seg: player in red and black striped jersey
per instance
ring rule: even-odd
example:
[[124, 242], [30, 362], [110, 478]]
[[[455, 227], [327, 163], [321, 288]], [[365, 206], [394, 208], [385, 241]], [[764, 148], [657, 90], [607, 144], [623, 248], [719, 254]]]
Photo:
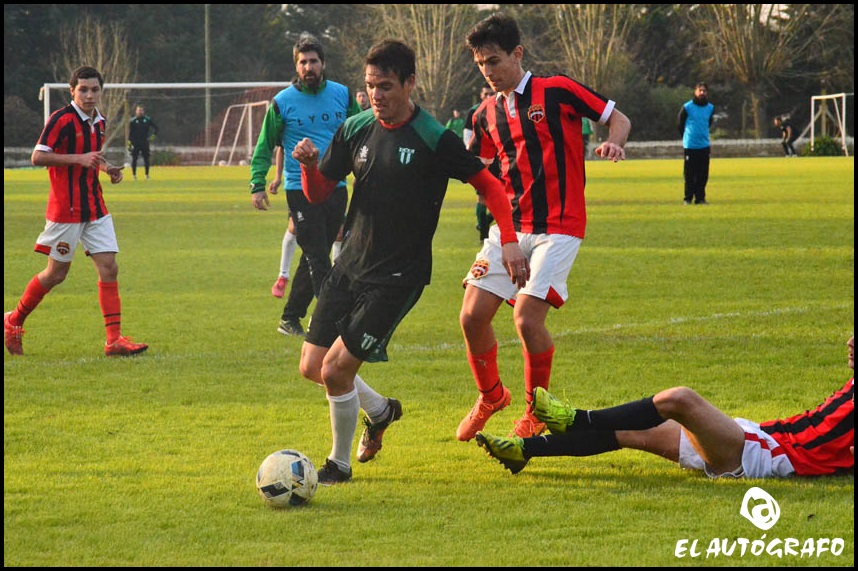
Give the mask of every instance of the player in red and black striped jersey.
[[513, 319], [521, 341], [524, 359], [525, 411], [515, 426], [515, 434], [524, 437], [542, 433], [546, 426], [533, 417], [531, 404], [535, 387], [548, 388], [554, 349], [553, 340], [544, 323], [550, 308], [562, 306], [568, 297], [566, 281], [586, 231], [584, 148], [581, 120], [585, 117], [609, 127], [608, 139], [594, 151], [598, 156], [616, 162], [625, 158], [624, 146], [631, 128], [628, 118], [616, 108], [614, 102], [566, 76], [536, 77], [522, 68], [523, 49], [516, 21], [502, 14], [495, 14], [478, 23], [467, 36], [467, 44], [480, 71], [497, 95], [485, 99], [473, 116], [474, 135], [469, 148], [487, 163], [498, 159], [520, 244], [528, 259], [525, 284], [522, 288], [508, 279], [500, 262], [497, 228], [492, 228], [465, 279], [465, 292], [460, 318], [471, 368], [480, 396], [469, 414], [460, 422], [456, 437], [463, 442], [472, 439], [492, 414], [508, 405], [512, 396], [499, 377], [497, 361], [497, 340], [491, 323], [504, 300], [514, 305]]
[[[854, 473], [854, 377], [814, 409], [783, 419], [759, 423], [740, 418], [731, 418], [690, 388], [674, 387], [647, 398], [602, 410], [580, 410], [563, 403], [540, 388], [536, 390], [535, 415], [548, 424], [552, 434], [531, 438], [502, 438], [479, 432], [477, 442], [514, 474], [521, 471], [533, 456], [589, 456], [624, 448], [647, 451], [679, 463], [682, 468], [702, 470], [711, 478], [728, 477], [766, 478], [771, 477], [835, 475]], [[847, 342], [849, 368], [854, 371], [854, 335]]]
[[50, 180], [50, 191], [46, 213], [47, 225], [36, 241], [35, 251], [48, 256], [47, 268], [31, 279], [15, 310], [4, 314], [4, 342], [10, 354], [22, 354], [23, 321], [38, 305], [47, 293], [66, 279], [78, 244], [82, 245], [95, 264], [98, 275], [98, 293], [106, 330], [105, 355], [122, 356], [140, 353], [148, 348], [147, 344], [134, 343], [121, 335], [121, 305], [118, 291], [116, 255], [119, 251], [112, 219], [106, 207], [98, 176], [100, 171], [106, 172], [114, 185], [122, 182], [122, 167], [111, 165], [103, 155], [102, 148], [105, 130], [105, 119], [98, 110], [104, 82], [100, 72], [93, 67], [83, 66], [74, 71], [70, 81], [71, 103], [51, 115], [33, 152], [32, 161], [33, 165], [47, 167]]

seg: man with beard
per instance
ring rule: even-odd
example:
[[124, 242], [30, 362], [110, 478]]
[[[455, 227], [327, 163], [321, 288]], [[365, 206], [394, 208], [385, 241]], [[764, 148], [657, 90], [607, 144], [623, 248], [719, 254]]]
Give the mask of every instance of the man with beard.
[[[278, 145], [290, 150], [303, 138], [309, 138], [320, 148], [325, 149], [339, 126], [350, 116], [359, 113], [360, 109], [346, 86], [329, 80], [324, 76], [325, 54], [323, 46], [312, 36], [302, 36], [292, 49], [296, 73], [291, 86], [281, 91], [274, 97], [266, 115], [251, 162], [251, 192], [253, 206], [258, 210], [268, 210], [269, 198], [266, 192], [266, 176], [271, 166], [275, 149]], [[319, 204], [310, 204], [302, 193], [300, 164], [287, 153], [284, 170], [287, 203], [297, 242], [303, 251], [277, 331], [285, 335], [304, 336], [304, 331], [301, 323], [314, 296], [318, 294], [323, 279], [331, 268], [330, 251], [344, 220], [347, 199], [346, 180], [339, 181], [337, 188], [328, 200]]]
[[710, 139], [709, 130], [713, 122], [714, 106], [708, 100], [708, 85], [704, 82], [698, 82], [695, 87], [694, 95], [692, 99], [684, 104], [678, 115], [678, 131], [683, 138], [684, 160], [684, 177], [685, 181], [684, 204], [707, 204], [705, 193], [709, 175], [710, 153]]

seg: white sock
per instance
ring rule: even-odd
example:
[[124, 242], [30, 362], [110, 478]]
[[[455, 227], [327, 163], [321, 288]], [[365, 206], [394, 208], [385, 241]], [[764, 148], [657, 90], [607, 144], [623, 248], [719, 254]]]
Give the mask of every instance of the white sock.
[[283, 277], [289, 278], [292, 260], [297, 246], [296, 236], [287, 229], [283, 238], [281, 252], [280, 276]]
[[352, 445], [357, 425], [360, 406], [357, 389], [340, 396], [328, 396], [333, 442], [332, 450], [329, 458], [345, 471], [350, 470], [350, 462]]
[[355, 375], [354, 384], [359, 396], [360, 407], [369, 417], [372, 422], [376, 422], [380, 420], [382, 415], [387, 411], [388, 399], [379, 394], [366, 383], [359, 375]]
[[333, 243], [332, 250], [332, 261], [335, 261], [339, 255], [342, 249], [342, 241], [336, 241]]

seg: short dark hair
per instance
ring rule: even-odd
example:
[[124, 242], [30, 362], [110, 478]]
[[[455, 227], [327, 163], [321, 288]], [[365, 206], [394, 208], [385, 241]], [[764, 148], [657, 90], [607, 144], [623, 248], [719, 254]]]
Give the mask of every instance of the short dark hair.
[[521, 36], [517, 23], [513, 18], [502, 13], [497, 12], [477, 23], [466, 36], [466, 46], [472, 53], [493, 43], [509, 54], [521, 43]]
[[387, 39], [371, 47], [365, 59], [365, 65], [372, 65], [378, 67], [383, 73], [392, 72], [398, 76], [400, 83], [404, 83], [410, 77], [416, 74], [415, 51], [401, 40]]
[[325, 64], [325, 54], [324, 49], [320, 42], [314, 37], [310, 35], [302, 35], [295, 44], [293, 48], [293, 57], [294, 63], [297, 63], [300, 54], [313, 51], [317, 53], [321, 62]]
[[706, 82], [700, 81], [695, 84], [695, 89], [699, 88], [700, 87], [706, 88], [708, 91], [708, 86]]
[[80, 79], [86, 79], [97, 78], [99, 82], [99, 86], [103, 88], [104, 82], [103, 77], [99, 71], [93, 67], [89, 66], [82, 66], [73, 71], [69, 84], [72, 89], [75, 89]]

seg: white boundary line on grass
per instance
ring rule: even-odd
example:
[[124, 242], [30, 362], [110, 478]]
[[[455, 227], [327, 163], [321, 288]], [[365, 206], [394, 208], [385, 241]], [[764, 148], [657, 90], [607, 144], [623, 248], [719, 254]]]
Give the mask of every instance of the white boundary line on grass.
[[[621, 323], [602, 326], [552, 332], [552, 338], [556, 339], [574, 335], [581, 335], [641, 327], [648, 328], [666, 326], [686, 323], [714, 321], [723, 319], [761, 317], [791, 314], [800, 314], [819, 309], [830, 310], [842, 310], [852, 308], [854, 304], [838, 304], [829, 306], [817, 307], [808, 306], [779, 308], [764, 311], [717, 313], [706, 316], [690, 317], [676, 317], [644, 323]], [[464, 341], [455, 343], [443, 343], [435, 345], [391, 345], [391, 351], [408, 353], [439, 352], [451, 350], [464, 351]], [[212, 352], [187, 353], [166, 355], [157, 353], [157, 346], [153, 353], [127, 358], [132, 359], [163, 361], [172, 361], [183, 359], [207, 358]], [[86, 364], [101, 361], [105, 357], [92, 355], [73, 359], [67, 359], [54, 362], [53, 366], [66, 366], [70, 364]], [[518, 337], [497, 342], [501, 348], [520, 344]], [[249, 354], [267, 354], [267, 351], [257, 350]], [[39, 365], [52, 364], [47, 361], [40, 361]]]
[[[706, 316], [690, 317], [676, 317], [644, 323], [620, 323], [597, 327], [590, 327], [573, 330], [551, 332], [552, 339], [556, 339], [574, 335], [579, 335], [642, 327], [648, 328], [697, 322], [704, 322], [735, 318], [769, 317], [778, 315], [806, 313], [819, 308], [807, 306], [779, 308], [764, 311], [717, 313]], [[444, 343], [436, 345], [391, 345], [392, 350], [401, 351], [424, 352], [451, 350], [464, 350], [464, 342], [459, 343]], [[521, 344], [518, 338], [498, 341], [499, 348]], [[822, 309], [838, 310], [851, 308], [851, 304], [839, 304], [832, 306], [827, 306]]]

